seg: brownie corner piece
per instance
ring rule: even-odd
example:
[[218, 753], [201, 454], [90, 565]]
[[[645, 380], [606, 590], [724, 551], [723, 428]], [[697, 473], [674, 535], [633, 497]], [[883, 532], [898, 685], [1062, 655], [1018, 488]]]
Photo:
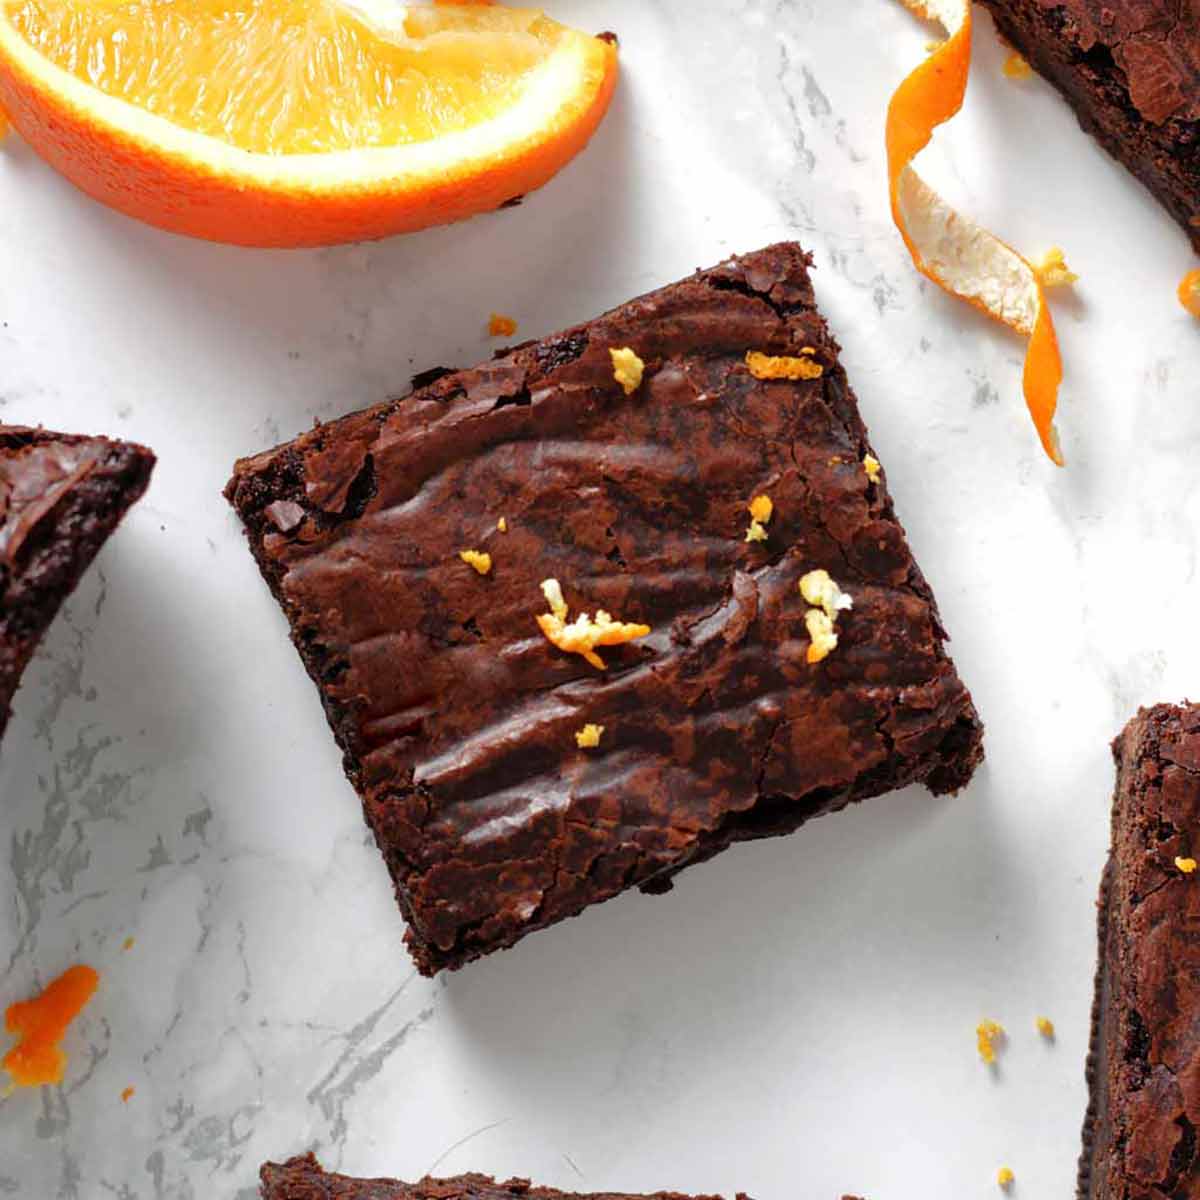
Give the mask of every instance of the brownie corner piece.
[[[267, 1163], [260, 1170], [260, 1200], [721, 1200], [714, 1196], [687, 1197], [677, 1193], [661, 1192], [638, 1196], [609, 1193], [568, 1193], [531, 1184], [530, 1180], [516, 1179], [500, 1182], [487, 1175], [474, 1173], [445, 1178], [425, 1178], [414, 1184], [388, 1178], [360, 1179], [324, 1171], [315, 1156], [311, 1153], [280, 1163]], [[740, 1193], [738, 1200], [749, 1200]]]
[[1200, 252], [1200, 8], [1194, 3], [1137, 2], [1102, 4], [1095, 0], [984, 0], [1000, 33], [1068, 100], [1084, 129], [1146, 186], [1184, 230]]
[[9, 719], [11, 702], [25, 668], [64, 600], [70, 595], [99, 550], [148, 485], [156, 457], [141, 445], [102, 438], [58, 433], [40, 428], [0, 424], [0, 737]]
[[1117, 775], [1112, 812], [1112, 839], [1098, 904], [1099, 955], [1088, 1067], [1089, 1106], [1084, 1122], [1078, 1186], [1080, 1200], [1200, 1196], [1200, 1027], [1196, 1024], [1200, 1008], [1200, 875], [1193, 874], [1200, 849], [1200, 706], [1163, 704], [1138, 712], [1113, 744]]
[[982, 757], [980, 720], [947, 654], [935, 600], [909, 549], [830, 333], [815, 304], [806, 252], [791, 242], [739, 257], [473, 369], [441, 374], [407, 396], [314, 429], [285, 445], [238, 463], [227, 491], [321, 698], [408, 922], [407, 941], [422, 972], [456, 967], [631, 888], [665, 891], [675, 873], [740, 841], [788, 833], [817, 815], [917, 782], [939, 793], [961, 789]]

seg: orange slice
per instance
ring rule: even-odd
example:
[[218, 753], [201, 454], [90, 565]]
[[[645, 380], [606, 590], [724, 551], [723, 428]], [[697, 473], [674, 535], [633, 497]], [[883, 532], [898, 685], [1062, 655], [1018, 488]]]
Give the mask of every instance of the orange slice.
[[915, 15], [942, 24], [948, 36], [899, 86], [888, 108], [886, 133], [892, 215], [918, 270], [939, 286], [1029, 339], [1023, 382], [1026, 401], [1045, 453], [1058, 465], [1064, 465], [1054, 419], [1063, 370], [1054, 327], [1038, 272], [1027, 260], [982, 227], [955, 211], [919, 177], [911, 162], [930, 142], [934, 130], [961, 110], [969, 74], [971, 51], [971, 13], [969, 0], [901, 0]]
[[607, 109], [618, 74], [614, 42], [571, 30], [536, 11], [485, 4], [398, 5], [388, 0], [359, 0], [355, 8], [334, 0], [0, 0], [0, 108], [35, 150], [87, 193], [123, 212], [175, 232], [246, 245], [304, 246], [380, 237], [452, 221], [488, 211], [543, 184], [584, 147]]
[[92, 967], [78, 965], [70, 968], [49, 984], [39, 996], [10, 1006], [7, 1010], [5, 1024], [8, 1032], [19, 1036], [19, 1043], [5, 1055], [1, 1063], [16, 1087], [31, 1087], [60, 1083], [63, 1079], [67, 1060], [60, 1044], [70, 1025], [90, 1000], [98, 986], [99, 976]]

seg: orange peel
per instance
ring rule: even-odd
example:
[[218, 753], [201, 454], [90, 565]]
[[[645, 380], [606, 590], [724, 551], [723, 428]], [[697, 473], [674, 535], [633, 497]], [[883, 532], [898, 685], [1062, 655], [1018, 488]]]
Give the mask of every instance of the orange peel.
[[552, 611], [538, 615], [536, 620], [543, 634], [550, 643], [564, 652], [579, 654], [591, 665], [600, 671], [605, 669], [605, 662], [596, 652], [597, 648], [627, 644], [651, 634], [651, 627], [647, 625], [615, 621], [609, 613], [598, 609], [594, 621], [587, 612], [582, 614], [568, 624], [569, 613], [557, 580], [549, 579], [542, 582], [542, 590]]
[[1052, 318], [1036, 269], [1010, 246], [955, 210], [923, 181], [911, 163], [929, 143], [936, 128], [950, 120], [962, 108], [971, 64], [971, 13], [969, 0], [900, 0], [917, 16], [941, 24], [949, 36], [899, 85], [888, 107], [886, 132], [892, 216], [918, 271], [945, 290], [1029, 339], [1022, 383], [1026, 401], [1044, 451], [1060, 467], [1064, 462], [1054, 421], [1063, 368]]
[[1181, 282], [1178, 291], [1179, 300], [1185, 310], [1195, 317], [1200, 318], [1200, 268], [1188, 273]]
[[18, 1043], [8, 1052], [0, 1063], [10, 1076], [14, 1087], [34, 1087], [62, 1082], [67, 1062], [61, 1043], [71, 1024], [90, 1000], [98, 987], [99, 975], [93, 968], [83, 965], [72, 966], [47, 986], [41, 994], [28, 1000], [12, 1004], [6, 1011], [5, 1029], [19, 1038]]

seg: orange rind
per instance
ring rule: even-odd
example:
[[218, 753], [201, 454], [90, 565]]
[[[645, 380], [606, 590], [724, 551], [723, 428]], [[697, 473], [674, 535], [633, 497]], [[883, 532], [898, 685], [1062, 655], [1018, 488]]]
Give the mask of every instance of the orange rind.
[[40, 995], [12, 1005], [6, 1011], [5, 1026], [7, 1031], [19, 1038], [18, 1043], [8, 1052], [0, 1063], [10, 1076], [14, 1087], [34, 1087], [63, 1082], [67, 1060], [61, 1044], [71, 1024], [94, 995], [99, 983], [99, 974], [89, 966], [77, 965], [70, 968], [48, 985]]
[[918, 271], [940, 287], [1029, 339], [1022, 383], [1026, 401], [1043, 449], [1061, 467], [1063, 458], [1054, 421], [1062, 375], [1062, 363], [1051, 314], [1035, 268], [1012, 248], [955, 210], [922, 179], [911, 164], [929, 143], [936, 128], [950, 120], [962, 108], [971, 62], [971, 13], [969, 0], [901, 0], [917, 16], [941, 24], [949, 35], [902, 83], [890, 101], [885, 128], [892, 216]]

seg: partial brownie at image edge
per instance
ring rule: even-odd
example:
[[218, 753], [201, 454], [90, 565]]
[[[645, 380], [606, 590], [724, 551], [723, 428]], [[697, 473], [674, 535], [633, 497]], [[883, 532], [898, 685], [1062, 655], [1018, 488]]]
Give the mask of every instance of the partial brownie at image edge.
[[982, 725], [948, 655], [935, 600], [911, 553], [827, 326], [816, 308], [805, 251], [786, 243], [724, 262], [561, 334], [517, 347], [472, 370], [428, 373], [412, 394], [319, 427], [276, 449], [239, 462], [226, 490], [320, 697], [409, 924], [406, 940], [423, 974], [460, 966], [631, 888], [664, 892], [677, 872], [740, 841], [790, 833], [809, 819], [916, 782], [939, 794], [963, 788], [982, 756]]
[[1140, 711], [1113, 744], [1118, 774], [1112, 812], [1112, 840], [1099, 900], [1099, 956], [1088, 1067], [1089, 1107], [1084, 1124], [1078, 1186], [1080, 1200], [1125, 1197], [1200, 1197], [1200, 1026], [1200, 880], [1194, 855], [1200, 854], [1200, 707], [1161, 705]]
[[[343, 1175], [325, 1172], [312, 1153], [280, 1163], [267, 1163], [260, 1170], [261, 1200], [722, 1200], [715, 1196], [687, 1196], [672, 1191], [635, 1195], [616, 1193], [568, 1193], [532, 1185], [528, 1180], [514, 1179], [501, 1183], [486, 1175], [471, 1173], [442, 1179], [426, 1178], [413, 1184], [391, 1179], [358, 1179]], [[738, 1193], [737, 1200], [750, 1200], [744, 1194]]]
[[143, 446], [104, 438], [58, 433], [39, 428], [0, 425], [0, 737], [9, 721], [11, 703], [23, 673], [58, 610], [128, 510], [145, 492], [155, 461], [154, 454]]
[[1200, 10], [1195, 7], [1139, 4], [1105, 5], [1087, 0], [983, 0], [1003, 37], [1064, 95], [1075, 111], [1083, 128], [1147, 187], [1187, 233], [1195, 249], [1200, 252]]

